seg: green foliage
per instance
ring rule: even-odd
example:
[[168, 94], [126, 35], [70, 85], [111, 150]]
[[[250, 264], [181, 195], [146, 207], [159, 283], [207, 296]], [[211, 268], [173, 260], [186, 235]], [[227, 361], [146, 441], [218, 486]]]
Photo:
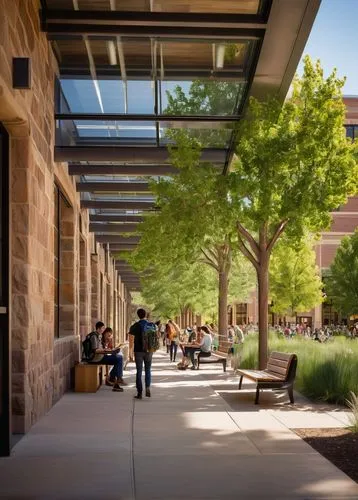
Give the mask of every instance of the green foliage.
[[273, 301], [273, 305], [272, 310], [280, 314], [288, 314], [292, 316], [299, 312], [307, 311], [321, 303], [323, 298], [322, 293], [322, 283], [316, 263], [316, 256], [312, 246], [312, 242], [308, 239], [303, 240], [300, 245], [293, 245], [288, 238], [283, 238], [274, 249], [270, 264], [270, 296]]
[[[245, 84], [236, 82], [230, 82], [210, 80], [206, 81], [194, 80], [187, 94], [178, 84], [172, 93], [167, 91], [168, 104], [163, 113], [170, 115], [224, 115], [236, 113], [235, 107], [236, 103], [240, 102], [240, 98], [245, 88]], [[231, 129], [230, 128], [210, 129], [197, 129], [193, 128], [185, 132], [188, 137], [195, 138], [202, 147], [226, 147], [231, 135]], [[175, 129], [169, 129], [166, 134], [168, 138], [176, 142], [183, 130]]]
[[284, 222], [289, 233], [301, 237], [305, 228], [316, 232], [328, 226], [330, 221], [330, 212], [338, 206], [346, 202], [348, 194], [356, 193], [358, 176], [353, 154], [355, 147], [346, 138], [344, 126], [345, 112], [341, 91], [344, 81], [337, 78], [335, 71], [325, 80], [319, 61], [315, 64], [306, 56], [303, 79], [295, 81], [292, 97], [283, 104], [273, 98], [263, 102], [251, 98], [247, 119], [240, 121], [237, 151], [238, 159], [233, 165], [231, 176], [233, 198], [236, 202], [239, 220], [249, 231], [258, 233], [264, 226], [269, 239], [273, 237], [279, 225]]
[[[298, 391], [311, 399], [344, 404], [352, 391], [358, 394], [358, 343], [350, 341], [343, 337], [336, 337], [331, 341], [323, 344], [301, 337], [288, 340], [272, 332], [269, 338], [269, 351], [294, 352], [298, 357], [298, 363], [295, 387]], [[245, 340], [238, 355], [241, 368], [253, 368], [258, 366], [257, 352], [258, 340], [258, 334], [250, 334]]]
[[346, 401], [347, 406], [351, 409], [351, 415], [349, 416], [350, 424], [350, 428], [354, 433], [358, 433], [358, 397], [355, 393], [351, 391], [350, 393], [350, 397]]
[[358, 314], [358, 229], [352, 236], [348, 236], [342, 239], [340, 246], [337, 250], [335, 258], [330, 268], [330, 274], [327, 278], [326, 283], [326, 291], [328, 296], [332, 299], [335, 306], [341, 313], [348, 316]]

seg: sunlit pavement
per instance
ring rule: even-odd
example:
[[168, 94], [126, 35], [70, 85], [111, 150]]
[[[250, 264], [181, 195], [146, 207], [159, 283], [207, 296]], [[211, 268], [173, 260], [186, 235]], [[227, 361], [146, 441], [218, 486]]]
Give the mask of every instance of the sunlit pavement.
[[254, 405], [254, 385], [244, 383], [242, 392], [237, 390], [238, 381], [230, 369], [224, 374], [220, 365], [203, 365], [199, 371], [179, 371], [163, 351], [154, 356], [152, 397], [138, 401], [133, 399], [135, 366], [130, 363], [124, 377], [130, 383], [123, 393], [113, 393], [109, 387], [103, 387], [95, 394], [67, 394], [16, 445], [10, 458], [0, 460], [0, 498], [13, 499], [170, 499], [195, 498], [208, 500], [227, 499], [358, 499], [358, 485], [315, 451], [289, 429], [297, 427], [345, 427], [347, 419], [346, 412], [334, 408], [311, 404], [299, 396], [294, 406], [288, 405], [286, 393], [263, 392], [260, 406]]

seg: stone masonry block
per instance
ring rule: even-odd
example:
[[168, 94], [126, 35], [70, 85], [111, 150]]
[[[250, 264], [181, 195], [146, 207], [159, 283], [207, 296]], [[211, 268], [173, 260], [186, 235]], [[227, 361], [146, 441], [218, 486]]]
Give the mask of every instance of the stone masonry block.
[[12, 302], [12, 323], [13, 327], [29, 327], [29, 312], [28, 297], [21, 295], [13, 295]]
[[15, 373], [24, 373], [27, 371], [28, 351], [22, 350], [17, 350], [13, 349], [12, 352], [12, 372]]
[[12, 328], [11, 333], [12, 349], [19, 350], [28, 349], [29, 342], [28, 337], [28, 333], [26, 329], [20, 328]]
[[29, 265], [21, 261], [15, 260], [17, 261], [13, 261], [12, 268], [12, 292], [16, 294], [22, 294], [26, 295], [29, 290]]
[[21, 170], [17, 169], [13, 169], [11, 179], [11, 192], [12, 202], [17, 203], [29, 203], [29, 175], [28, 171]]

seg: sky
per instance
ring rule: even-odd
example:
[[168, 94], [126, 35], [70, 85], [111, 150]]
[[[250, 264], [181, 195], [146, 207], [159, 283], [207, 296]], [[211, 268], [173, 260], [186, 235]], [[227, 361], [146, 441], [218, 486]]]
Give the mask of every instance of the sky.
[[[322, 0], [322, 1], [306, 46], [303, 55], [309, 54], [313, 59], [320, 59], [326, 76], [336, 67], [338, 71], [338, 76], [347, 78], [345, 86], [343, 90], [344, 95], [358, 95], [358, 56], [357, 52], [358, 40], [358, 0]], [[302, 60], [297, 71], [302, 74]]]

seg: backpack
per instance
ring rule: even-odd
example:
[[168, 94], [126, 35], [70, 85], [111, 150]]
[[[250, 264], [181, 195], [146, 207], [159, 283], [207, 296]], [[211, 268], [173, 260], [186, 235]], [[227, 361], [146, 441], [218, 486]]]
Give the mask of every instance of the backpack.
[[140, 327], [142, 328], [143, 346], [143, 352], [154, 352], [158, 350], [160, 346], [159, 340], [155, 323], [146, 322]]
[[91, 339], [93, 335], [97, 335], [97, 333], [95, 332], [90, 332], [86, 337], [82, 343], [82, 360], [91, 360], [93, 357], [92, 344]]

